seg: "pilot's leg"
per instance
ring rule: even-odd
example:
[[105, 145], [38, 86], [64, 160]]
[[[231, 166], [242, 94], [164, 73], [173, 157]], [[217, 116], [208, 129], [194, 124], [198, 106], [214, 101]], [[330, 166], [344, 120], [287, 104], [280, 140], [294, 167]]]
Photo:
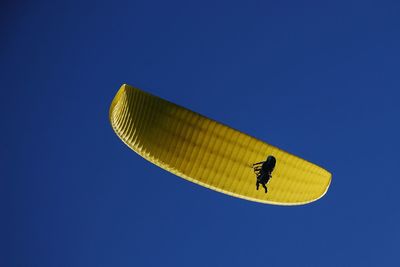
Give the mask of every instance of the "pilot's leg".
[[269, 192], [268, 191], [266, 185], [263, 183], [262, 185], [265, 190], [265, 193]]
[[256, 188], [258, 191], [259, 187], [259, 181], [257, 181], [256, 184]]

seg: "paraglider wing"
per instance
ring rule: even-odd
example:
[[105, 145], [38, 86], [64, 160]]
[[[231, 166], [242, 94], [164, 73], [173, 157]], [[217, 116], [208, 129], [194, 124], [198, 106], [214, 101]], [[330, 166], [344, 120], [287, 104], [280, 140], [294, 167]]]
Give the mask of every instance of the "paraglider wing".
[[[243, 133], [182, 107], [128, 85], [123, 84], [111, 104], [109, 115], [112, 127], [121, 140], [142, 157], [164, 169], [187, 180], [211, 189], [233, 196], [258, 202], [282, 205], [295, 205], [304, 204], [317, 200], [325, 194], [330, 184], [332, 174], [316, 165]], [[271, 154], [276, 159], [272, 177], [268, 183], [268, 194], [255, 189], [256, 178], [252, 165], [263, 160]]]

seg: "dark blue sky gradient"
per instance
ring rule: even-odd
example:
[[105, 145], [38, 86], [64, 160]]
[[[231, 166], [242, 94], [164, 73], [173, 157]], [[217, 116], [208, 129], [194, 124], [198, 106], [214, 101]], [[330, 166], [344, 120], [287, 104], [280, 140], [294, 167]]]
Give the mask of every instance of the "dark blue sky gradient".
[[[399, 266], [400, 222], [399, 175], [400, 1], [126, 1], [39, 1], [3, 1], [0, 5], [0, 60], [1, 100], [0, 111], [3, 116], [0, 144], [0, 200], [2, 204], [0, 266], [360, 266]], [[166, 172], [139, 157], [121, 142], [111, 129], [108, 119], [108, 108], [121, 83], [128, 83], [213, 118], [325, 167], [333, 173], [331, 188], [321, 200], [306, 206], [286, 207], [258, 204], [220, 194], [193, 184]]]

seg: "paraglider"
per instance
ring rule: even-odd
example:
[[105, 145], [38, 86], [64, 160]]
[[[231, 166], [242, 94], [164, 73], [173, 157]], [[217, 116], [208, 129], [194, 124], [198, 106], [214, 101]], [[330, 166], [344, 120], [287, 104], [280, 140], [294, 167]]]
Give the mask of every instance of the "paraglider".
[[[109, 117], [112, 127], [119, 138], [135, 152], [152, 163], [174, 174], [192, 182], [219, 192], [240, 198], [263, 203], [282, 205], [296, 205], [309, 203], [322, 197], [328, 189], [331, 179], [331, 174], [325, 169], [248, 135], [173, 103], [128, 85], [124, 84], [120, 88], [112, 102], [109, 113]], [[260, 184], [264, 187], [265, 193], [257, 190]], [[260, 161], [267, 158], [265, 162]]]

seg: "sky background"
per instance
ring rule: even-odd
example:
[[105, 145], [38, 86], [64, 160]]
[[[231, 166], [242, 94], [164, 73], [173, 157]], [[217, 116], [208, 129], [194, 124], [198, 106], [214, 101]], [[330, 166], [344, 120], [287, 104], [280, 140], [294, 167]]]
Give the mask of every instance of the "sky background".
[[[7, 266], [363, 266], [400, 266], [399, 150], [400, 84], [400, 1], [394, 1], [151, 1], [19, 1], [5, 0], [0, 3], [0, 109], [3, 119], [0, 142], [0, 266]], [[289, 207], [258, 204], [218, 193], [183, 180], [151, 164], [134, 153], [114, 134], [108, 119], [108, 110], [115, 93], [124, 82], [186, 107], [245, 132], [324, 167], [334, 174], [331, 186], [324, 198], [309, 205]]]

